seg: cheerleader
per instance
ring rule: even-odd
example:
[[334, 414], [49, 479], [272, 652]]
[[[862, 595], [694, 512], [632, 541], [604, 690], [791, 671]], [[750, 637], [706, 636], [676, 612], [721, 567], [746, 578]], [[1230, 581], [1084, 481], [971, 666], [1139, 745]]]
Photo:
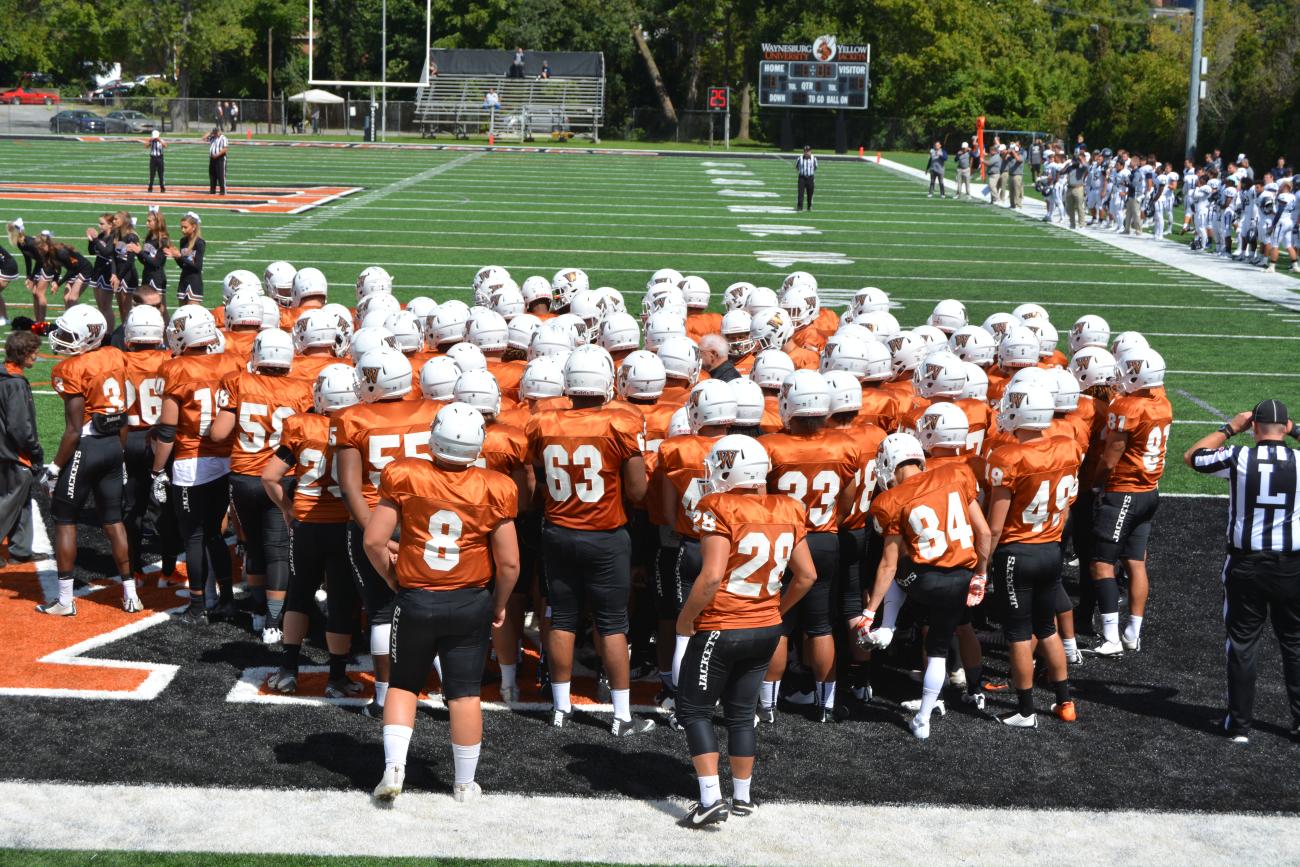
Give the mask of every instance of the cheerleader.
[[192, 303], [201, 305], [203, 300], [203, 289], [202, 270], [206, 243], [201, 234], [201, 219], [195, 212], [191, 211], [185, 214], [180, 223], [182, 238], [180, 247], [172, 246], [169, 239], [164, 249], [165, 254], [176, 260], [180, 268], [180, 276], [177, 295], [179, 305]]
[[166, 280], [165, 265], [167, 258], [165, 249], [170, 243], [165, 218], [156, 205], [150, 205], [146, 221], [147, 233], [143, 244], [137, 242], [128, 245], [128, 251], [137, 256], [142, 265], [141, 286], [156, 290], [162, 298], [162, 313], [166, 319]]
[[50, 282], [42, 273], [40, 267], [43, 259], [37, 248], [37, 239], [26, 235], [24, 221], [19, 217], [7, 224], [7, 232], [10, 242], [24, 257], [26, 276], [25, 280], [26, 286], [33, 294], [34, 318], [37, 323], [45, 321], [47, 309], [46, 290]]
[[[4, 247], [0, 247], [0, 294], [11, 281], [17, 278], [19, 274], [17, 262], [11, 254]], [[0, 328], [8, 324], [8, 316], [7, 305], [2, 293], [0, 295]]]
[[62, 271], [62, 281], [65, 288], [65, 308], [72, 305], [80, 295], [83, 288], [91, 279], [93, 269], [91, 261], [84, 254], [67, 244], [55, 242], [51, 237], [45, 241], [47, 271], [57, 275]]
[[114, 273], [114, 249], [113, 245], [114, 217], [113, 213], [102, 213], [99, 218], [96, 227], [87, 227], [86, 232], [88, 252], [95, 256], [92, 272], [92, 285], [95, 293], [97, 304], [101, 309], [111, 309], [111, 305], [106, 305], [102, 299], [112, 297], [112, 277]]
[[[129, 248], [140, 244], [140, 239], [135, 230], [135, 221], [127, 211], [118, 211], [114, 216], [114, 228], [112, 240], [114, 253], [114, 275], [112, 281], [113, 293], [116, 297], [120, 314], [124, 320], [132, 305], [132, 294], [139, 286], [139, 278], [135, 267], [136, 255]], [[113, 322], [112, 315], [105, 314], [111, 326]], [[104, 305], [101, 300], [101, 310]]]

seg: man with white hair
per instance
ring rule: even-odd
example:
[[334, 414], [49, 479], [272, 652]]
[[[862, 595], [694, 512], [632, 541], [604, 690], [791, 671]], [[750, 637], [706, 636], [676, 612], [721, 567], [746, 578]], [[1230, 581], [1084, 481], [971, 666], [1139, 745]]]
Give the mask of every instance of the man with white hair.
[[728, 381], [742, 376], [729, 359], [727, 340], [717, 333], [710, 333], [702, 336], [699, 342], [700, 357], [703, 369], [709, 374], [710, 378]]

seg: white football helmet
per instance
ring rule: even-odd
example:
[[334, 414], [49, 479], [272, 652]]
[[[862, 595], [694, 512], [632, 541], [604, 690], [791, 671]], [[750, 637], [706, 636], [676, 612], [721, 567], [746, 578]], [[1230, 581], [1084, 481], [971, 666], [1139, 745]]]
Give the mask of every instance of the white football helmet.
[[996, 341], [1000, 341], [1010, 328], [1023, 324], [1018, 316], [1004, 312], [995, 312], [985, 319], [981, 327], [989, 333]]
[[296, 268], [286, 261], [279, 260], [269, 264], [265, 269], [263, 275], [263, 285], [266, 295], [274, 299], [279, 306], [286, 307], [291, 306], [293, 299], [293, 282], [296, 275]]
[[349, 352], [354, 362], [358, 362], [362, 356], [372, 351], [386, 346], [396, 351], [396, 345], [393, 335], [385, 327], [358, 329], [351, 337], [349, 345]]
[[356, 299], [358, 303], [373, 294], [380, 293], [392, 294], [393, 288], [393, 280], [390, 274], [383, 268], [379, 266], [369, 266], [360, 272], [356, 281]]
[[287, 371], [291, 369], [294, 356], [293, 338], [287, 333], [278, 329], [265, 329], [260, 331], [254, 341], [248, 364], [249, 372], [257, 372], [269, 370], [282, 370]]
[[779, 298], [773, 290], [767, 287], [756, 287], [749, 292], [743, 308], [753, 316], [764, 310], [775, 307], [780, 307]]
[[886, 341], [902, 332], [896, 317], [887, 311], [875, 311], [859, 316], [855, 315], [852, 324], [865, 328], [880, 340]]
[[595, 291], [589, 288], [572, 293], [569, 303], [569, 314], [576, 315], [584, 321], [590, 334], [598, 334], [599, 326], [607, 314], [605, 307], [605, 299]]
[[656, 311], [665, 310], [672, 312], [684, 319], [688, 313], [684, 295], [676, 285], [664, 283], [657, 285], [642, 296], [641, 315], [643, 322]]
[[1030, 430], [1046, 430], [1050, 425], [1055, 413], [1055, 403], [1048, 387], [1035, 384], [1014, 383], [1009, 383], [1000, 403], [997, 416], [998, 428], [1003, 431]]
[[1070, 361], [1069, 370], [1075, 377], [1081, 389], [1087, 389], [1097, 386], [1112, 386], [1118, 378], [1118, 365], [1113, 355], [1102, 347], [1086, 347], [1074, 353]]
[[805, 283], [797, 282], [782, 290], [780, 297], [780, 305], [790, 316], [796, 329], [806, 326], [816, 319], [819, 308], [816, 289]]
[[1052, 356], [1056, 349], [1059, 338], [1059, 334], [1057, 330], [1048, 320], [1040, 318], [1025, 319], [1025, 326], [1035, 333], [1038, 337], [1040, 346], [1039, 351], [1040, 358], [1048, 358]]
[[363, 298], [357, 305], [357, 319], [364, 324], [367, 318], [372, 316], [376, 317], [381, 324], [390, 315], [402, 309], [400, 301], [393, 295], [386, 293], [376, 293]]
[[428, 321], [428, 329], [426, 333], [426, 340], [431, 347], [462, 342], [465, 338], [469, 319], [469, 307], [460, 301], [451, 300], [440, 304], [438, 309]]
[[1052, 378], [1053, 383], [1052, 394], [1054, 399], [1056, 412], [1061, 413], [1073, 412], [1078, 406], [1080, 395], [1080, 385], [1072, 373], [1058, 367], [1047, 371]]
[[321, 309], [308, 309], [295, 321], [291, 334], [296, 354], [301, 354], [310, 348], [325, 347], [334, 347], [339, 336], [339, 332], [331, 314]]
[[636, 349], [640, 346], [641, 334], [639, 324], [633, 316], [625, 312], [612, 312], [601, 322], [597, 343], [611, 353]]
[[689, 426], [692, 433], [699, 433], [701, 428], [720, 425], [727, 426], [735, 423], [737, 412], [737, 404], [731, 388], [722, 380], [707, 380], [694, 386], [685, 405], [687, 412]]
[[1146, 349], [1150, 346], [1148, 341], [1141, 333], [1134, 331], [1124, 331], [1115, 336], [1110, 348], [1111, 353], [1118, 363], [1122, 364], [1125, 356], [1138, 349]]
[[594, 291], [599, 294], [604, 301], [607, 315], [611, 315], [614, 313], [628, 313], [622, 293], [612, 287], [604, 286], [606, 287], [597, 287]]
[[[57, 355], [79, 355], [95, 349], [101, 345], [108, 332], [106, 319], [97, 308], [86, 305], [75, 305], [67, 309], [55, 320], [54, 327], [49, 333], [50, 346]], [[212, 322], [212, 332], [215, 340], [215, 324]], [[198, 305], [185, 305], [184, 309]]]
[[[821, 356], [820, 369], [825, 374], [832, 372], [847, 372], [859, 382], [865, 378], [869, 362], [868, 343], [880, 346], [874, 339], [864, 340], [851, 334], [838, 332], [829, 338]], [[889, 353], [881, 347], [887, 359]]]
[[744, 435], [730, 434], [720, 438], [711, 448], [704, 460], [710, 491], [723, 493], [738, 489], [766, 489], [767, 477], [771, 470], [771, 462], [765, 449], [758, 440]]
[[808, 272], [804, 271], [794, 271], [785, 277], [782, 283], [781, 291], [784, 291], [795, 286], [804, 286], [809, 288], [815, 293], [819, 287], [816, 278]]
[[273, 299], [263, 295], [260, 299], [262, 311], [261, 327], [265, 329], [278, 328], [280, 323], [280, 305]]
[[688, 308], [697, 309], [708, 309], [711, 297], [711, 289], [707, 281], [702, 277], [692, 275], [682, 278], [677, 285], [683, 296]]
[[476, 294], [481, 288], [494, 284], [499, 284], [512, 279], [508, 270], [501, 266], [489, 265], [481, 268], [477, 271], [472, 282], [472, 288]]
[[793, 362], [783, 350], [775, 349], [761, 351], [756, 357], [751, 374], [752, 379], [763, 389], [779, 389], [786, 377], [794, 372], [795, 368]]
[[752, 319], [749, 313], [742, 309], [729, 310], [723, 315], [720, 328], [720, 332], [728, 344], [728, 355], [732, 358], [740, 358], [752, 352], [754, 348], [754, 342], [750, 335]]
[[362, 402], [368, 403], [401, 397], [409, 393], [412, 387], [412, 375], [411, 366], [406, 356], [390, 345], [382, 345], [361, 355], [356, 363], [358, 396]]
[[564, 324], [551, 319], [544, 321], [533, 331], [528, 350], [528, 357], [530, 361], [538, 357], [547, 356], [567, 356], [575, 347], [573, 331]]
[[809, 370], [796, 370], [785, 378], [781, 385], [778, 403], [778, 411], [782, 424], [788, 426], [791, 419], [799, 417], [826, 417], [830, 412], [830, 389], [825, 379], [820, 373]]
[[948, 339], [948, 346], [951, 351], [964, 361], [986, 368], [995, 361], [997, 352], [997, 342], [991, 334], [980, 326], [966, 325], [955, 330]]
[[888, 312], [891, 304], [887, 293], [876, 287], [864, 287], [854, 292], [848, 309], [853, 312], [855, 321], [862, 317], [872, 313], [881, 312]]
[[550, 321], [569, 330], [575, 347], [591, 343], [597, 334], [588, 328], [586, 321], [575, 314], [570, 312], [561, 314]]
[[956, 299], [943, 299], [936, 304], [928, 320], [928, 324], [940, 330], [947, 336], [968, 325], [968, 317], [965, 305]]
[[144, 305], [136, 305], [129, 312], [124, 323], [124, 342], [129, 345], [148, 345], [161, 346], [164, 342], [165, 323], [161, 314], [155, 307]]
[[259, 295], [264, 293], [262, 282], [254, 273], [245, 269], [237, 269], [228, 273], [223, 279], [223, 288], [222, 292], [223, 304], [228, 303], [232, 296], [241, 289], [254, 289]]
[[324, 305], [319, 311], [308, 311], [315, 315], [324, 314], [336, 330], [336, 339], [333, 345], [333, 355], [340, 358], [347, 356], [349, 351], [351, 339], [354, 329], [352, 313], [343, 304], [332, 303]]
[[540, 356], [528, 362], [522, 375], [519, 386], [519, 393], [522, 399], [533, 400], [562, 396], [564, 379], [562, 362], [553, 357], [547, 356]]
[[966, 382], [965, 362], [951, 352], [944, 351], [927, 356], [917, 368], [914, 377], [917, 392], [920, 396], [928, 398], [957, 398], [965, 388]]
[[1005, 370], [1020, 368], [1035, 365], [1039, 359], [1040, 347], [1039, 335], [1025, 325], [1016, 325], [1009, 328], [998, 344], [997, 359], [999, 366]]
[[348, 364], [336, 363], [327, 366], [320, 371], [313, 386], [313, 409], [319, 414], [327, 414], [356, 404], [359, 400], [358, 395], [356, 368]]
[[1015, 307], [1012, 311], [1012, 315], [1018, 317], [1022, 320], [1038, 319], [1049, 320], [1048, 312], [1041, 305], [1031, 302], [1029, 303], [1023, 303]]
[[904, 331], [886, 341], [891, 354], [891, 361], [893, 372], [895, 376], [913, 371], [918, 367], [926, 354], [925, 347], [925, 342], [910, 331]]
[[770, 307], [752, 314], [750, 333], [755, 349], [760, 352], [771, 349], [783, 349], [784, 345], [792, 339], [794, 331], [794, 324], [790, 316], [784, 309], [777, 307]]
[[738, 281], [727, 287], [723, 294], [724, 307], [728, 311], [745, 309], [749, 295], [755, 288], [754, 284], [746, 281]]
[[624, 359], [617, 373], [617, 394], [624, 399], [657, 399], [662, 393], [666, 383], [666, 374], [663, 362], [655, 353], [644, 350], [634, 350]]
[[676, 408], [670, 417], [666, 433], [666, 438], [691, 435], [692, 431], [690, 426], [689, 415], [685, 406]]
[[925, 354], [930, 354], [947, 349], [948, 334], [929, 324], [917, 326], [911, 330], [913, 336], [921, 340], [925, 345]]
[[612, 396], [615, 376], [613, 361], [608, 352], [601, 347], [592, 345], [586, 345], [575, 348], [564, 364], [564, 395], [569, 396], [598, 396], [607, 400]]
[[845, 370], [832, 370], [823, 375], [829, 389], [830, 397], [830, 413], [833, 415], [844, 412], [855, 412], [860, 411], [862, 404], [862, 391], [859, 379], [851, 373]]
[[485, 424], [483, 416], [478, 409], [466, 403], [456, 402], [443, 407], [439, 410], [431, 427], [430, 448], [435, 458], [454, 465], [470, 466], [478, 460], [485, 438]]
[[409, 300], [405, 305], [405, 309], [415, 315], [421, 325], [422, 331], [428, 317], [434, 314], [438, 308], [437, 302], [426, 296], [418, 296]]
[[1047, 370], [1036, 367], [1029, 367], [1018, 369], [1008, 382], [1008, 388], [1014, 385], [1039, 387], [1050, 391], [1052, 387], [1052, 377]]
[[503, 351], [509, 346], [509, 325], [502, 315], [490, 309], [479, 307], [471, 308], [466, 333], [466, 340], [477, 347], [485, 353]]
[[698, 344], [686, 336], [670, 336], [657, 348], [656, 353], [663, 363], [667, 376], [685, 380], [692, 385], [698, 380], [702, 365]]
[[1145, 349], [1134, 349], [1119, 359], [1119, 373], [1118, 386], [1121, 392], [1127, 394], [1146, 388], [1153, 388], [1163, 386], [1166, 369], [1164, 358], [1155, 350], [1149, 347]]
[[685, 337], [686, 332], [684, 319], [670, 312], [664, 311], [655, 311], [645, 321], [644, 343], [646, 350], [655, 351], [669, 338], [678, 336]]
[[524, 301], [526, 309], [536, 302], [544, 300], [549, 301], [551, 297], [551, 285], [544, 276], [534, 275], [525, 279], [520, 288]]
[[987, 374], [983, 368], [970, 362], [963, 362], [963, 366], [966, 376], [966, 383], [959, 399], [974, 399], [984, 402], [988, 401], [988, 388], [989, 382]]
[[929, 406], [917, 421], [917, 435], [927, 455], [935, 448], [964, 448], [969, 431], [969, 422], [965, 413], [952, 403], [940, 402]]
[[[183, 305], [174, 312], [168, 324], [166, 339], [169, 349], [176, 355], [193, 348], [214, 346], [218, 340], [218, 331], [210, 311], [198, 305]], [[85, 305], [79, 305], [66, 312], [55, 323], [56, 330], [61, 329], [60, 322], [68, 315], [82, 309]], [[52, 333], [51, 344], [56, 352], [60, 351]], [[101, 317], [91, 323], [102, 321], [102, 316], [96, 309], [93, 312]], [[85, 348], [94, 348], [98, 342]]]
[[1086, 314], [1078, 318], [1071, 328], [1068, 338], [1071, 353], [1075, 353], [1086, 347], [1098, 347], [1105, 348], [1110, 340], [1110, 327], [1106, 320], [1099, 316], [1091, 314]]
[[[228, 329], [248, 327], [260, 328], [263, 324], [263, 312], [265, 295], [250, 288], [237, 290], [225, 305], [225, 324]], [[275, 313], [278, 326], [278, 306]]]
[[402, 310], [391, 314], [382, 322], [382, 326], [392, 333], [396, 348], [407, 356], [420, 351], [423, 347], [423, 333], [416, 316], [409, 311]]
[[583, 270], [575, 268], [566, 268], [556, 272], [551, 281], [552, 299], [552, 309], [559, 313], [568, 307], [573, 294], [581, 290], [589, 288], [588, 276]]
[[492, 310], [504, 318], [507, 323], [525, 312], [525, 302], [519, 287], [512, 282], [508, 282], [492, 290], [489, 296], [488, 303]]
[[731, 389], [737, 405], [735, 425], [747, 427], [757, 427], [761, 422], [766, 406], [765, 396], [760, 386], [753, 380], [747, 377], [738, 377], [727, 383]]
[[499, 414], [501, 402], [499, 385], [493, 375], [485, 370], [462, 371], [454, 384], [453, 393], [454, 400], [468, 404], [485, 415], [495, 416]]
[[423, 397], [428, 400], [445, 401], [452, 401], [455, 385], [461, 374], [461, 370], [453, 359], [445, 355], [434, 357], [425, 362], [420, 371], [419, 384]]
[[645, 288], [647, 293], [664, 284], [676, 287], [683, 280], [683, 275], [677, 270], [670, 268], [662, 268], [655, 271], [647, 281]]
[[482, 370], [487, 371], [487, 361], [482, 351], [474, 344], [467, 342], [460, 342], [446, 349], [445, 356], [453, 359], [462, 372]]
[[293, 279], [291, 291], [291, 306], [300, 307], [305, 299], [317, 297], [324, 299], [328, 297], [328, 283], [325, 276], [319, 269], [312, 267], [305, 267], [296, 272]]
[[878, 448], [876, 467], [878, 481], [884, 489], [892, 488], [897, 483], [896, 475], [899, 468], [908, 463], [918, 463], [923, 470], [926, 462], [924, 450], [918, 439], [910, 433], [897, 432], [888, 435], [881, 442]]
[[507, 335], [507, 344], [508, 348], [527, 351], [532, 340], [534, 332], [541, 326], [542, 320], [531, 314], [523, 313], [510, 320]]

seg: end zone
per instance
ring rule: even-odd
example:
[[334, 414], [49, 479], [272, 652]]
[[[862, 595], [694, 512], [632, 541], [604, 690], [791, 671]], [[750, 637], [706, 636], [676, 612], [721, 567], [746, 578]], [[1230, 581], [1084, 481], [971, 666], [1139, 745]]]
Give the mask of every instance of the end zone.
[[143, 207], [149, 205], [193, 209], [226, 210], [242, 213], [283, 214], [298, 214], [360, 191], [361, 187], [321, 186], [230, 186], [225, 196], [212, 195], [204, 185], [183, 185], [170, 187], [167, 193], [150, 193], [140, 184], [61, 184], [5, 182], [0, 184], [0, 200], [49, 202], [122, 204]]

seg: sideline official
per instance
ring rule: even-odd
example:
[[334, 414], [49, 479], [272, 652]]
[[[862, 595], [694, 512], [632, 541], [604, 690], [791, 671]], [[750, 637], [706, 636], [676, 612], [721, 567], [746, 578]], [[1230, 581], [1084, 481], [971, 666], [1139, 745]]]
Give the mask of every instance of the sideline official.
[[149, 156], [149, 175], [148, 192], [152, 193], [156, 176], [160, 192], [166, 193], [164, 174], [164, 153], [167, 143], [161, 139], [160, 131], [156, 129], [151, 132], [151, 136], [147, 144]]
[[208, 136], [210, 161], [209, 170], [210, 194], [217, 194], [219, 188], [221, 196], [226, 194], [226, 161], [228, 146], [228, 138], [216, 127]]
[[806, 191], [808, 211], [812, 209], [814, 190], [814, 178], [817, 167], [817, 159], [812, 153], [811, 146], [805, 145], [802, 155], [796, 161], [798, 177], [797, 211], [802, 210]]
[[[1247, 743], [1252, 723], [1256, 676], [1256, 648], [1268, 618], [1279, 642], [1292, 718], [1291, 736], [1300, 736], [1300, 472], [1297, 468], [1300, 450], [1287, 447], [1283, 438], [1288, 434], [1300, 440], [1300, 433], [1280, 400], [1265, 400], [1250, 411], [1241, 413], [1193, 445], [1184, 456], [1185, 463], [1196, 471], [1229, 479], [1228, 555], [1222, 572], [1225, 597], [1224, 613], [1227, 641], [1228, 712], [1224, 720], [1224, 733], [1235, 742]], [[1255, 446], [1231, 446], [1226, 441], [1250, 428]]]

